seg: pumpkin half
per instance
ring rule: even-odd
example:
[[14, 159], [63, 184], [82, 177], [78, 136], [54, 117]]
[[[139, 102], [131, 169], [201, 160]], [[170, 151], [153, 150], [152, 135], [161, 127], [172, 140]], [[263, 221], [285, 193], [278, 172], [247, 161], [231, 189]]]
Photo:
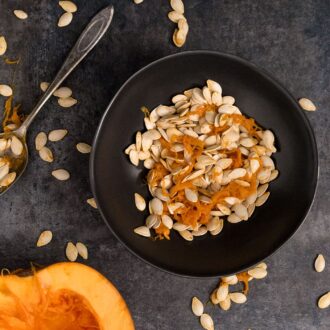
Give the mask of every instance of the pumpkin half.
[[95, 270], [82, 264], [65, 262], [52, 265], [34, 273], [30, 276], [21, 277], [16, 275], [10, 275], [0, 276], [0, 330], [134, 330], [134, 324], [127, 306], [117, 289], [104, 277]]

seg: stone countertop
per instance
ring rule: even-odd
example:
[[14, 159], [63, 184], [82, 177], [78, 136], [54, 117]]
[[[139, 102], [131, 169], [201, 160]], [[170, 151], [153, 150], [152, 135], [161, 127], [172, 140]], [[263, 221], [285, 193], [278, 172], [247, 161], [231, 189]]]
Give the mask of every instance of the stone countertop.
[[[313, 126], [318, 143], [320, 163], [320, 178], [314, 204], [304, 224], [287, 244], [267, 260], [269, 275], [265, 280], [253, 281], [247, 304], [234, 306], [228, 313], [216, 308], [207, 307], [216, 324], [216, 329], [237, 330], [292, 329], [305, 330], [325, 330], [330, 328], [330, 310], [319, 310], [316, 306], [317, 297], [330, 289], [330, 265], [320, 275], [313, 270], [313, 262], [316, 255], [322, 252], [330, 264], [330, 190], [330, 136], [329, 132], [330, 76], [330, 4], [329, 0], [227, 1], [205, 0], [186, 0], [186, 15], [190, 28], [187, 43], [182, 49], [175, 48], [170, 40], [175, 26], [166, 18], [170, 8], [167, 1], [147, 0], [137, 6], [130, 0], [118, 0], [76, 1], [79, 8], [68, 28], [57, 28], [57, 21], [62, 12], [56, 1], [0, 1], [0, 35], [5, 35], [8, 43], [7, 55], [11, 58], [22, 57], [19, 66], [10, 66], [0, 62], [0, 83], [11, 83], [15, 69], [15, 101], [21, 103], [24, 111], [29, 112], [41, 94], [38, 83], [51, 80], [88, 20], [100, 9], [112, 2], [115, 7], [115, 14], [111, 29], [95, 49], [64, 83], [73, 89], [78, 105], [70, 109], [60, 108], [53, 97], [31, 127], [28, 137], [31, 154], [29, 166], [18, 184], [0, 199], [0, 262], [2, 267], [13, 268], [28, 267], [30, 260], [43, 265], [65, 260], [64, 248], [67, 241], [82, 241], [89, 247], [90, 258], [87, 263], [102, 272], [116, 285], [127, 301], [138, 330], [183, 330], [200, 329], [198, 319], [192, 315], [190, 308], [191, 298], [196, 295], [206, 302], [209, 293], [217, 283], [217, 279], [189, 279], [168, 274], [146, 264], [131, 254], [108, 230], [98, 212], [86, 204], [85, 200], [91, 196], [88, 173], [88, 155], [77, 154], [74, 145], [81, 141], [91, 143], [100, 118], [111, 98], [125, 80], [133, 73], [150, 62], [166, 55], [186, 50], [205, 49], [233, 53], [251, 61], [269, 72], [280, 81], [297, 97], [307, 97], [315, 101], [319, 111], [307, 114]], [[40, 160], [33, 147], [34, 138], [39, 131], [49, 131], [58, 127], [70, 130], [66, 139], [51, 146], [55, 155], [55, 162], [49, 165]], [[50, 229], [54, 234], [53, 242], [42, 249], [36, 249], [35, 243], [40, 231]], [[59, 183], [51, 177], [50, 171], [62, 166], [71, 172], [71, 180]], [[29, 18], [22, 22], [12, 14], [13, 9], [22, 9], [28, 12]]]

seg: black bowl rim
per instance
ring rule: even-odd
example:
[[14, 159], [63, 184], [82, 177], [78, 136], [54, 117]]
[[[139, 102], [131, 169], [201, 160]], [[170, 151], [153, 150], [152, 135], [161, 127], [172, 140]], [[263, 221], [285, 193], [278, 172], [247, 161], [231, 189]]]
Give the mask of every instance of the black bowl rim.
[[[179, 57], [189, 55], [212, 55], [224, 57], [240, 62], [245, 65], [256, 71], [265, 78], [269, 80], [300, 108], [300, 105], [290, 92], [276, 79], [264, 69], [241, 57], [233, 54], [223, 52], [207, 50], [194, 50], [192, 51], [186, 51], [165, 56], [150, 63], [141, 68], [127, 79], [112, 98], [103, 115], [97, 128], [93, 142], [91, 155], [90, 156], [90, 168], [89, 172], [90, 176], [90, 183], [93, 195], [98, 206], [99, 206], [96, 190], [94, 170], [95, 154], [96, 147], [103, 124], [109, 112], [114, 101], [117, 97], [125, 88], [127, 84], [141, 73], [153, 66], [159, 63], [175, 57]], [[293, 237], [305, 221], [314, 202], [315, 198], [319, 175], [319, 165], [317, 145], [313, 129], [303, 109], [299, 113], [308, 130], [308, 133], [312, 141], [313, 147], [313, 152], [315, 156], [313, 187], [313, 196], [307, 209], [304, 215], [292, 233], [285, 237], [280, 244], [269, 253], [267, 257], [258, 260], [249, 266], [240, 270], [240, 272], [244, 271], [261, 262], [277, 252]], [[151, 262], [135, 252], [121, 239], [117, 235], [110, 225], [100, 207], [98, 209], [105, 223], [114, 236], [134, 255], [151, 266], [170, 274], [186, 278], [215, 278], [221, 275], [205, 275], [199, 276], [195, 275], [185, 274], [164, 268]]]

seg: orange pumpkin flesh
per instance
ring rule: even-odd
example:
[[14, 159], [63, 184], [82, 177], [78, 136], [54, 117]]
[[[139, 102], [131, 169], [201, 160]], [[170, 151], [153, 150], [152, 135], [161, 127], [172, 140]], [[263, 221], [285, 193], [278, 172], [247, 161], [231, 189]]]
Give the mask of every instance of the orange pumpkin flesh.
[[31, 276], [21, 277], [14, 275], [0, 276], [0, 330], [7, 330], [124, 330], [134, 330], [134, 325], [129, 311], [125, 302], [118, 291], [108, 280], [95, 270], [87, 266], [77, 263], [58, 263], [43, 269]]

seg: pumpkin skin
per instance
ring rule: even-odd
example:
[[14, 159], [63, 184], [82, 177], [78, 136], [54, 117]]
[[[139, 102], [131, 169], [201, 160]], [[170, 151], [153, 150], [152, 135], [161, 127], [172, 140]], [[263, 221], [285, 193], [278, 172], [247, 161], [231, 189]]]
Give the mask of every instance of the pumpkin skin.
[[55, 264], [38, 271], [30, 276], [22, 277], [15, 275], [0, 276], [0, 330], [6, 330], [125, 330], [134, 330], [134, 324], [127, 306], [117, 289], [104, 277], [94, 269], [79, 263], [64, 262]]

